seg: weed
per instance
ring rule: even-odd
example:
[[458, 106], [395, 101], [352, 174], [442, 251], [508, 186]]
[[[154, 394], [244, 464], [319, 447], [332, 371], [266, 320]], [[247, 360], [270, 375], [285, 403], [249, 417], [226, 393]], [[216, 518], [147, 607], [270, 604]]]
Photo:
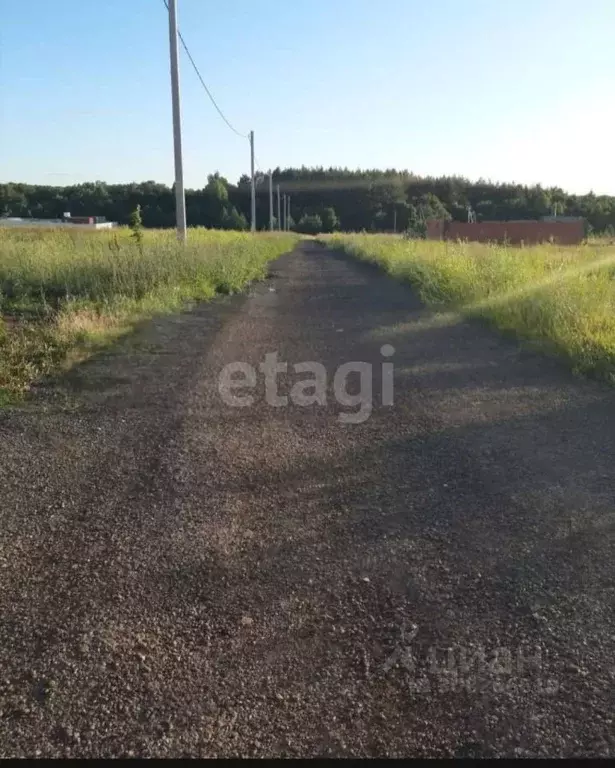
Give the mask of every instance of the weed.
[[137, 204], [136, 208], [131, 214], [129, 227], [131, 231], [131, 236], [136, 244], [142, 257], [143, 255], [143, 227], [140, 204]]

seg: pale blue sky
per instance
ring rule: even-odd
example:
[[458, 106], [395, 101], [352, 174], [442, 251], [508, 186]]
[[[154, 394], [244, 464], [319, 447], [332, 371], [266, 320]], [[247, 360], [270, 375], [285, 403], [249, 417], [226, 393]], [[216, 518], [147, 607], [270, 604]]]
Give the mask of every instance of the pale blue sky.
[[[423, 175], [461, 174], [474, 178], [559, 185], [572, 192], [615, 193], [615, 0], [262, 0], [178, 0], [180, 28], [205, 78], [225, 113], [242, 133], [254, 128], [260, 167], [298, 165], [407, 168]], [[99, 179], [114, 182], [152, 179], [170, 183], [173, 175], [167, 16], [162, 0], [0, 0], [0, 181], [63, 184]], [[234, 181], [249, 168], [249, 146], [226, 128], [207, 99], [185, 56], [181, 55], [185, 170], [187, 186], [203, 187], [208, 173], [218, 170]]]

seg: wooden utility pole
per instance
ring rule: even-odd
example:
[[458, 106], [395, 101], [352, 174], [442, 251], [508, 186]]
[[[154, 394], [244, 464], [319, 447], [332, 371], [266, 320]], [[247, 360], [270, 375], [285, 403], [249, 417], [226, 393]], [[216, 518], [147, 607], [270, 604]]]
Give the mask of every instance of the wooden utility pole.
[[269, 176], [269, 203], [270, 225], [270, 231], [273, 231], [274, 227], [273, 201], [273, 173], [270, 169]]
[[280, 190], [280, 186], [281, 185], [277, 184], [277, 227], [280, 232], [282, 227], [281, 214], [281, 205]]
[[250, 131], [249, 138], [250, 138], [251, 158], [251, 231], [256, 232], [256, 193], [255, 170], [254, 140], [254, 131]]
[[172, 94], [172, 104], [174, 147], [175, 181], [176, 211], [176, 218], [177, 236], [180, 241], [185, 243], [187, 238], [185, 194], [184, 187], [180, 98], [178, 42], [177, 15], [177, 0], [168, 0], [169, 18], [170, 59]]

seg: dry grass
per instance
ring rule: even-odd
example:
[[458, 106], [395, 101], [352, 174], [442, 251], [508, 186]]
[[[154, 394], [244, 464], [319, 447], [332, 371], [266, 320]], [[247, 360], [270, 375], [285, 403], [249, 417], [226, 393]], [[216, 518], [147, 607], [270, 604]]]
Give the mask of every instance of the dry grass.
[[58, 315], [55, 325], [58, 333], [66, 337], [83, 335], [90, 336], [100, 335], [104, 336], [113, 332], [113, 330], [122, 326], [122, 319], [116, 315], [102, 314], [96, 310], [84, 308], [69, 312], [62, 313]]
[[179, 311], [189, 303], [239, 291], [250, 281], [264, 277], [270, 261], [293, 247], [297, 237], [286, 234], [257, 234], [201, 230], [191, 230], [187, 247], [180, 247], [172, 231], [145, 231], [142, 247], [133, 242], [127, 229], [93, 233], [86, 232], [9, 230], [0, 228], [0, 405], [22, 397], [35, 380], [53, 373], [68, 360], [80, 360], [132, 329], [137, 322], [161, 313]]

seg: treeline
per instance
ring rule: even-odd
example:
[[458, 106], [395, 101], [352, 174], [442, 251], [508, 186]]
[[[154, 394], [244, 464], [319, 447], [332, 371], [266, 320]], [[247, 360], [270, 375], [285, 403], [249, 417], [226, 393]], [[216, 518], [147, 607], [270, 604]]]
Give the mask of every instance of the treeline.
[[[291, 228], [303, 232], [420, 230], [426, 218], [442, 217], [465, 221], [470, 210], [480, 220], [535, 219], [554, 214], [585, 217], [590, 232], [615, 232], [615, 196], [569, 195], [561, 189], [467, 180], [460, 177], [420, 177], [408, 172], [393, 169], [356, 171], [338, 168], [279, 169], [274, 170], [274, 215], [277, 211], [276, 189], [279, 183], [281, 194], [291, 195]], [[64, 187], [12, 183], [0, 184], [0, 215], [43, 218], [54, 218], [69, 210], [72, 215], [99, 215], [126, 225], [132, 211], [140, 204], [143, 224], [148, 227], [173, 227], [175, 217], [174, 188], [151, 181], [128, 184], [87, 183]], [[186, 196], [188, 225], [230, 229], [247, 229], [250, 215], [250, 179], [245, 175], [234, 185], [218, 174], [212, 174], [202, 189], [187, 190]], [[261, 176], [257, 186], [257, 227], [266, 230], [269, 225], [269, 179]]]

